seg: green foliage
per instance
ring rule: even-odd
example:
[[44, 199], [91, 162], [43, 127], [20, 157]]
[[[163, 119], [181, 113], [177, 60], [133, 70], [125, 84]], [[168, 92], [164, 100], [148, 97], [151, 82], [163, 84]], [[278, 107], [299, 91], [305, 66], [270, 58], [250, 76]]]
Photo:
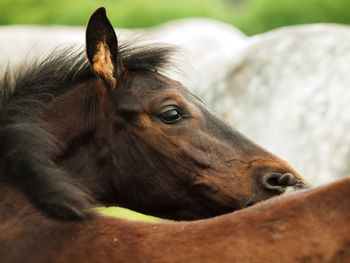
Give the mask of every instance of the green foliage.
[[350, 17], [349, 13], [350, 7], [350, 1], [346, 0], [263, 0], [248, 0], [236, 9], [236, 17], [229, 21], [250, 35], [267, 31], [279, 27], [289, 25], [315, 23], [325, 22], [336, 23], [350, 24]]
[[0, 0], [0, 24], [52, 24], [85, 25], [90, 14], [99, 6], [105, 6], [112, 23], [117, 27], [133, 28], [154, 26], [170, 20], [187, 17], [209, 17], [233, 24], [249, 35], [259, 33], [282, 26], [288, 25], [321, 22], [328, 22], [350, 24], [350, 0], [344, 0], [73, 0]]
[[198, 16], [207, 17], [220, 18], [220, 14], [226, 11], [221, 0], [217, 2], [210, 0], [108, 0], [43, 0], [0, 0], [0, 24], [56, 24], [79, 25], [85, 25], [88, 18], [95, 9], [100, 6], [105, 6], [110, 19], [113, 24], [119, 27], [125, 27], [129, 28], [154, 26], [173, 19]]

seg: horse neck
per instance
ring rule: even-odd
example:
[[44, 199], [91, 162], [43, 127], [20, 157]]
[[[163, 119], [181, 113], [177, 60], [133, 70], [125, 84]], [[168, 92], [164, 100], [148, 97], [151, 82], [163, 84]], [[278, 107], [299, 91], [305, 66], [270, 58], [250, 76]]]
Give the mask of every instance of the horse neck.
[[[104, 121], [102, 113], [102, 105], [101, 97], [96, 88], [99, 84], [98, 80], [91, 80], [80, 84], [65, 93], [58, 96], [48, 105], [47, 109], [43, 114], [43, 119], [47, 124], [46, 126], [48, 130], [60, 144], [59, 151], [52, 157], [55, 161], [56, 165], [68, 172], [73, 177], [79, 179], [86, 189], [89, 190], [95, 199], [100, 199], [100, 193], [107, 193], [106, 189], [109, 184], [103, 181], [106, 177], [104, 171], [98, 163], [100, 152], [104, 150], [100, 146], [103, 137]], [[110, 103], [105, 100], [105, 104]]]
[[96, 80], [92, 80], [79, 84], [67, 92], [56, 97], [47, 105], [47, 110], [42, 113], [42, 117], [47, 124], [47, 128], [52, 135], [60, 142], [66, 145], [76, 138], [93, 128], [98, 120], [99, 106], [99, 98], [95, 88]]

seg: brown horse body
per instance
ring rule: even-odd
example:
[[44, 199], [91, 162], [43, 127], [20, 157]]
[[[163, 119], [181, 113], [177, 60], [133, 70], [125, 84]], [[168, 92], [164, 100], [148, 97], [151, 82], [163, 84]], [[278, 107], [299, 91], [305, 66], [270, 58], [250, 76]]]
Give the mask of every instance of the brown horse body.
[[[350, 177], [341, 181], [316, 189], [298, 192], [286, 197], [277, 197], [236, 212], [210, 219], [189, 222], [149, 223], [105, 217], [99, 217], [82, 221], [63, 222], [48, 218], [39, 211], [18, 191], [8, 187], [1, 189], [0, 254], [1, 262], [144, 262], [233, 262], [246, 263], [280, 262], [289, 263], [312, 262], [319, 263], [348, 262], [350, 255]], [[11, 203], [16, 199], [18, 203]]]

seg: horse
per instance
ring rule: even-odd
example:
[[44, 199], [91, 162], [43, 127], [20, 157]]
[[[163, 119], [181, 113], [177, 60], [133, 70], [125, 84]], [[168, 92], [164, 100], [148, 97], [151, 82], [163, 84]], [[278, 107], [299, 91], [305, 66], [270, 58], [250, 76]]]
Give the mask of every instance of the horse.
[[1, 206], [0, 237], [0, 258], [2, 263], [15, 262], [51, 262], [55, 263], [72, 262], [164, 262], [175, 263], [184, 262], [263, 263], [274, 262], [297, 263], [303, 262], [318, 263], [348, 262], [350, 255], [350, 178], [348, 177], [332, 184], [309, 190], [302, 190], [286, 195], [281, 195], [258, 203], [250, 207], [213, 218], [191, 221], [171, 221], [156, 223], [126, 220], [107, 216], [98, 216], [84, 220], [63, 221], [48, 217], [30, 202], [25, 195], [15, 187], [0, 190], [1, 203], [7, 202], [7, 208]]
[[49, 216], [68, 220], [88, 218], [91, 214], [89, 208], [99, 205], [117, 205], [162, 218], [181, 220], [191, 220], [211, 217], [237, 210], [290, 190], [296, 190], [309, 187], [308, 183], [287, 163], [255, 144], [235, 130], [208, 108], [202, 100], [188, 91], [179, 83], [162, 75], [161, 71], [169, 62], [173, 49], [168, 46], [148, 46], [138, 47], [118, 44], [117, 37], [103, 9], [99, 9], [90, 19], [86, 31], [86, 57], [79, 50], [55, 52], [43, 61], [22, 67], [14, 74], [6, 73], [1, 83], [0, 148], [2, 153], [0, 167], [4, 177], [12, 184], [17, 185], [36, 206]]
[[[302, 189], [288, 195], [282, 194], [291, 188], [306, 188], [306, 182], [285, 163], [248, 140], [212, 113], [201, 100], [185, 90], [180, 84], [159, 74], [156, 70], [165, 63], [167, 49], [150, 49], [129, 53], [117, 47], [117, 38], [103, 8], [99, 8], [89, 19], [86, 36], [86, 52], [89, 64], [75, 56], [59, 55], [30, 68], [28, 72], [21, 70], [13, 81], [7, 73], [2, 83], [2, 101], [0, 140], [2, 152], [0, 178], [0, 262], [166, 262], [270, 262], [274, 259], [285, 262], [330, 262], [346, 260], [349, 255], [349, 234], [350, 178], [313, 190]], [[194, 221], [150, 223], [126, 220], [85, 212], [93, 203], [86, 204], [84, 198], [93, 199], [105, 204], [124, 201], [129, 208], [136, 194], [135, 187], [148, 201], [138, 199], [144, 210], [172, 217], [176, 212], [178, 218], [202, 218]], [[178, 187], [186, 189], [189, 182], [191, 192], [181, 198], [197, 197], [198, 206], [192, 202], [187, 206], [175, 197], [179, 190], [173, 184], [179, 180], [183, 183]], [[168, 193], [158, 191], [149, 193], [138, 186], [138, 179], [144, 184], [159, 182], [154, 188], [166, 188]], [[176, 201], [181, 208], [174, 203], [170, 212], [161, 207], [162, 201]], [[202, 220], [208, 215], [223, 213], [228, 202], [232, 213]], [[119, 176], [126, 172], [126, 166], [130, 180]], [[248, 204], [268, 197], [272, 197], [265, 201]], [[132, 190], [127, 184], [135, 184]], [[161, 159], [152, 159], [152, 154]], [[94, 154], [100, 158], [91, 159]]]

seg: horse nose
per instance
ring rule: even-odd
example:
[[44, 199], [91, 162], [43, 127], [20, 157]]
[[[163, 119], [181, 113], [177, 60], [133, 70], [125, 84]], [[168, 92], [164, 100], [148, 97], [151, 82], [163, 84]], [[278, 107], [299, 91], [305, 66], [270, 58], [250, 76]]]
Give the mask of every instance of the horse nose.
[[263, 177], [263, 186], [267, 189], [276, 192], [281, 193], [285, 192], [286, 188], [290, 186], [296, 185], [297, 181], [295, 177], [295, 176], [290, 173], [280, 174], [274, 173], [270, 173], [272, 174], [265, 174]]

